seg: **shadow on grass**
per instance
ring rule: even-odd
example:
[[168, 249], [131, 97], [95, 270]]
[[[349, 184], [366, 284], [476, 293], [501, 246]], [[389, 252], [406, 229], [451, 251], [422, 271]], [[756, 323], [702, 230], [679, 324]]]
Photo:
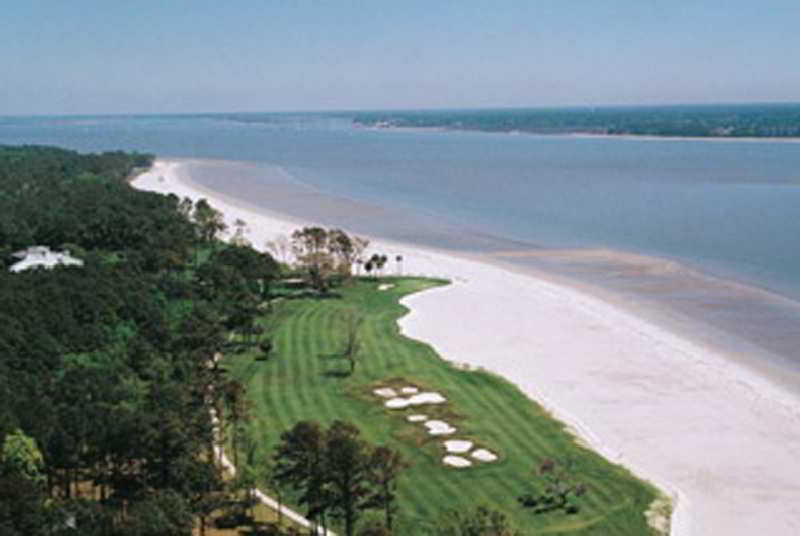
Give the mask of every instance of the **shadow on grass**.
[[348, 369], [347, 371], [329, 370], [331, 371], [326, 371], [321, 374], [325, 377], [334, 378], [340, 378], [338, 379], [346, 378], [352, 376]]
[[[334, 367], [330, 367], [320, 373], [323, 377], [338, 378], [345, 378], [351, 376], [352, 372], [349, 367], [349, 363], [346, 357], [343, 353], [332, 353], [330, 354], [319, 354], [318, 358], [329, 363], [337, 365]], [[340, 364], [343, 363], [347, 366], [347, 370], [342, 370]]]
[[305, 289], [303, 290], [290, 290], [281, 292], [277, 292], [274, 294], [274, 298], [281, 298], [286, 300], [309, 299], [320, 300], [337, 299], [341, 299], [343, 295], [338, 292], [332, 291], [322, 292], [310, 289]]

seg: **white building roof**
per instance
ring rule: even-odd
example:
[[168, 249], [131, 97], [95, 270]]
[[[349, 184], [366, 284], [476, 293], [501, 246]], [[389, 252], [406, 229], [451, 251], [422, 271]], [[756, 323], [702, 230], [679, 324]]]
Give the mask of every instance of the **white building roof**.
[[37, 267], [42, 267], [50, 269], [58, 265], [73, 265], [82, 266], [84, 261], [70, 256], [68, 252], [52, 252], [48, 246], [33, 246], [24, 250], [14, 253], [13, 256], [23, 259], [13, 264], [10, 268], [10, 272], [18, 272]]

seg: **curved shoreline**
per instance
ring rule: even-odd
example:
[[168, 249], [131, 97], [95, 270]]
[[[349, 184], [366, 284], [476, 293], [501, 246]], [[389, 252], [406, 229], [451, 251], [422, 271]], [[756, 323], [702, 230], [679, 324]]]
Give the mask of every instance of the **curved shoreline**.
[[[611, 460], [631, 468], [679, 497], [673, 515], [672, 534], [750, 534], [756, 529], [772, 534], [793, 534], [798, 527], [789, 510], [800, 479], [800, 463], [790, 454], [800, 449], [797, 399], [783, 397], [769, 382], [715, 354], [581, 292], [494, 265], [418, 247], [381, 241], [374, 249], [403, 255], [404, 272], [452, 279], [454, 284], [404, 299], [411, 312], [400, 322], [405, 334], [430, 343], [445, 359], [485, 368], [506, 377], [572, 427], [580, 437]], [[134, 180], [134, 187], [195, 198], [208, 197], [230, 222], [241, 217], [251, 225], [250, 239], [259, 247], [279, 233], [286, 234], [302, 223], [227, 198], [188, 182], [178, 162], [160, 160], [152, 171]]]

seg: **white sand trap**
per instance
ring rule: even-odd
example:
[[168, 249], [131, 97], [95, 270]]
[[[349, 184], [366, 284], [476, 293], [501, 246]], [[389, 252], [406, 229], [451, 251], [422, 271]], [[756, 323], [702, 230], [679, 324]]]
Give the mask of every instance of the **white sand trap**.
[[379, 291], [384, 291], [392, 288], [396, 285], [392, 284], [380, 284], [378, 288]]
[[392, 398], [386, 401], [384, 405], [388, 408], [393, 409], [402, 409], [408, 407], [410, 403], [409, 399], [403, 398]]
[[431, 435], [448, 435], [454, 433], [457, 429], [445, 422], [440, 420], [429, 420], [424, 423], [424, 427], [428, 428], [428, 433]]
[[446, 402], [446, 398], [440, 394], [436, 392], [425, 392], [413, 395], [409, 400], [411, 405], [434, 404], [440, 404]]
[[386, 387], [388, 388], [382, 388], [374, 389], [373, 392], [375, 395], [386, 398], [393, 398], [397, 397], [397, 393], [394, 389]]
[[420, 422], [425, 421], [427, 420], [427, 416], [423, 414], [413, 414], [406, 417], [409, 422]]
[[478, 449], [471, 453], [471, 457], [480, 461], [485, 462], [492, 462], [497, 460], [497, 455], [490, 451], [486, 449], [480, 448], [482, 449]]
[[444, 442], [445, 447], [448, 453], [465, 453], [472, 449], [473, 445], [473, 441], [463, 440], [449, 440]]
[[413, 406], [429, 404], [440, 404], [446, 402], [446, 398], [440, 394], [435, 392], [426, 392], [422, 393], [416, 394], [408, 398], [397, 397], [389, 399], [385, 404], [385, 406], [392, 409], [401, 409], [409, 406]]
[[469, 460], [460, 456], [451, 455], [447, 455], [442, 459], [443, 463], [450, 466], [460, 468], [470, 467], [473, 463]]
[[420, 390], [416, 387], [410, 386], [406, 386], [401, 389], [402, 394], [417, 394]]

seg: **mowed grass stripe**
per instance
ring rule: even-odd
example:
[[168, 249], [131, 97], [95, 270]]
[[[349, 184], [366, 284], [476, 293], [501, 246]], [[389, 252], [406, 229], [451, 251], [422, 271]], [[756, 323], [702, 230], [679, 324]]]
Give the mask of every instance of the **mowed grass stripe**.
[[[648, 534], [642, 512], [656, 495], [655, 490], [575, 443], [563, 427], [506, 380], [484, 372], [465, 372], [441, 360], [429, 346], [401, 335], [396, 320], [408, 311], [397, 300], [410, 292], [435, 286], [435, 282], [417, 279], [393, 279], [397, 287], [389, 291], [377, 291], [375, 282], [359, 282], [339, 288], [341, 298], [286, 300], [281, 305], [281, 322], [272, 335], [276, 346], [272, 358], [255, 367], [238, 364], [230, 369], [248, 382], [265, 447], [273, 448], [281, 432], [301, 419], [315, 419], [326, 425], [335, 419], [351, 420], [361, 428], [365, 439], [397, 449], [413, 464], [401, 478], [399, 490], [398, 534], [423, 534], [441, 511], [449, 509], [470, 509], [483, 504], [505, 511], [528, 534]], [[375, 385], [398, 379], [441, 392], [450, 398], [442, 408], [414, 408], [420, 412], [447, 415], [466, 437], [497, 452], [502, 460], [493, 464], [476, 464], [472, 468], [461, 470], [446, 467], [440, 462], [445, 453], [440, 439], [427, 436], [422, 426], [404, 421], [409, 411], [390, 411], [370, 391]], [[580, 514], [568, 516], [560, 512], [536, 516], [516, 503], [517, 495], [535, 491], [533, 467], [544, 458], [576, 460], [575, 479], [589, 484], [591, 493], [582, 500]], [[344, 346], [344, 316], [349, 308], [365, 315], [359, 333], [362, 350], [354, 373], [348, 377], [330, 373], [350, 368], [344, 360], [323, 356], [341, 352]], [[238, 362], [248, 359], [247, 354], [234, 358]]]
[[[496, 389], [496, 382], [490, 377], [489, 388], [476, 389], [479, 393], [472, 397], [471, 401], [477, 410], [476, 414], [488, 416], [476, 422], [476, 435], [494, 438], [501, 437], [508, 440], [507, 444], [513, 447], [513, 451], [500, 453], [503, 457], [523, 456], [527, 457], [530, 468], [547, 458], [557, 458], [560, 446], [546, 440], [549, 435], [538, 433], [542, 426], [529, 425], [521, 428], [517, 423], [524, 422], [538, 422], [537, 416], [527, 412], [522, 415], [515, 411], [516, 406], [507, 403], [509, 397], [505, 389], [501, 390]], [[549, 426], [550, 422], [542, 424]]]

